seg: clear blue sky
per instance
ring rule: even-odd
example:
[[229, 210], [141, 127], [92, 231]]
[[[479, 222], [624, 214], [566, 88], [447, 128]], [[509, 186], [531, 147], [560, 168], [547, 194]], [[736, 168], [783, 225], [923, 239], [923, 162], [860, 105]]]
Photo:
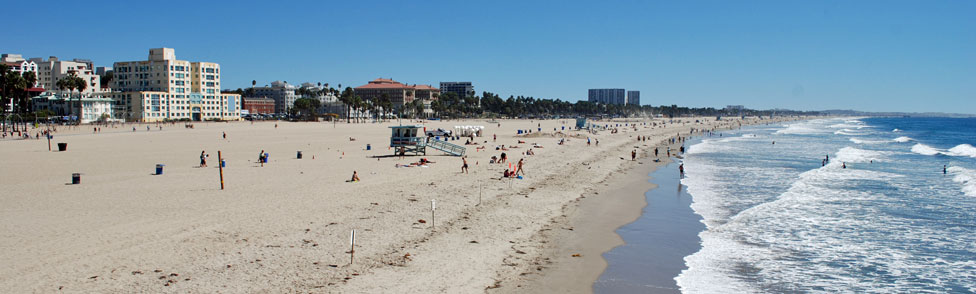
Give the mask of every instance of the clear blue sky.
[[743, 104], [751, 108], [786, 108], [808, 110], [843, 108], [873, 111], [934, 111], [976, 113], [976, 1], [539, 1], [338, 1], [334, 2], [240, 1], [220, 3], [208, 1], [135, 1], [109, 4], [96, 1], [8, 1], [4, 10], [11, 18], [0, 35], [0, 53], [19, 53], [29, 57], [54, 55], [63, 58], [89, 58], [99, 65], [111, 66], [112, 62], [145, 59], [151, 47], [174, 47], [179, 59], [221, 63], [223, 88], [249, 87], [252, 78], [262, 85], [274, 80], [325, 82], [355, 87], [377, 77], [392, 78], [405, 83], [435, 84], [441, 81], [473, 81], [479, 95], [481, 91], [577, 101], [586, 98], [587, 88], [623, 88], [642, 91], [642, 104], [723, 107], [728, 104]]

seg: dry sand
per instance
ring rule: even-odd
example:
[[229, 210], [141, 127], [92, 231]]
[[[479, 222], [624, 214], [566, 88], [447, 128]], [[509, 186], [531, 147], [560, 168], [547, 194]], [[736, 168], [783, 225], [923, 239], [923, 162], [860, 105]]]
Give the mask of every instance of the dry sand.
[[[566, 131], [567, 145], [556, 145], [561, 135], [553, 135], [553, 128], [573, 125], [573, 120], [503, 120], [500, 127], [484, 120], [427, 122], [426, 127], [452, 129], [454, 125], [486, 125], [485, 137], [475, 138], [487, 151], [468, 146], [470, 174], [460, 174], [461, 159], [430, 150], [425, 157], [435, 162], [428, 167], [398, 168], [394, 165], [418, 161], [420, 156], [374, 158], [389, 154], [389, 127], [397, 122], [354, 124], [267, 122], [255, 123], [196, 123], [193, 130], [178, 124], [146, 131], [144, 125], [106, 128], [94, 135], [88, 125], [75, 130], [60, 129], [53, 142], [68, 142], [67, 152], [48, 152], [46, 140], [1, 140], [0, 184], [0, 289], [14, 293], [41, 292], [103, 293], [126, 292], [233, 293], [324, 292], [373, 293], [434, 293], [524, 292], [522, 287], [586, 293], [605, 265], [599, 254], [621, 242], [612, 230], [639, 215], [645, 187], [628, 192], [608, 192], [612, 186], [629, 186], [648, 172], [641, 168], [637, 177], [616, 177], [638, 166], [651, 167], [649, 160], [629, 161], [630, 151], [637, 146], [642, 158], [675, 134], [687, 135], [690, 128], [708, 129], [738, 126], [738, 122], [684, 118], [664, 129], [641, 126], [637, 129], [621, 127], [619, 134]], [[491, 134], [498, 134], [498, 144], [522, 146], [508, 151], [511, 163], [525, 157], [526, 179], [497, 179], [508, 164], [488, 164], [490, 156], [502, 153], [494, 150]], [[220, 190], [217, 154], [219, 149], [226, 159], [225, 190]], [[349, 233], [358, 230], [354, 264], [350, 264]], [[517, 137], [515, 129], [535, 129], [541, 122], [543, 133]], [[431, 229], [430, 199], [437, 199], [436, 230]], [[270, 162], [262, 168], [256, 161], [259, 150], [270, 152]], [[197, 168], [201, 149], [210, 154], [209, 167]], [[581, 236], [562, 234], [575, 226], [594, 233]], [[542, 144], [533, 157], [520, 155], [533, 143]], [[67, 185], [73, 172], [83, 173], [81, 185]], [[152, 175], [157, 163], [167, 164], [163, 175]], [[586, 136], [601, 140], [599, 146], [586, 146]], [[345, 183], [356, 169], [362, 182]], [[600, 205], [621, 200], [629, 204], [610, 208]], [[564, 269], [584, 269], [580, 275], [558, 273]], [[574, 285], [549, 289], [547, 285], [573, 281]], [[648, 142], [637, 142], [635, 135], [652, 136]], [[562, 256], [571, 251], [583, 254], [580, 258]], [[295, 159], [298, 150], [303, 151], [304, 159]]]

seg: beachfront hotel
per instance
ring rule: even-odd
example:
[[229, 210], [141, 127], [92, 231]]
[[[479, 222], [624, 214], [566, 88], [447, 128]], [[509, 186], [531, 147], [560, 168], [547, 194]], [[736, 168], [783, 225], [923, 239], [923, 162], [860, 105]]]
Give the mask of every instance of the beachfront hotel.
[[192, 62], [176, 59], [174, 48], [154, 48], [149, 51], [149, 60], [118, 62], [113, 63], [114, 78], [112, 84], [113, 93], [110, 95], [115, 102], [115, 114], [118, 118], [130, 121], [151, 122], [173, 120], [201, 121], [206, 120], [240, 120], [240, 95], [220, 93], [220, 65], [212, 62]]
[[440, 94], [440, 90], [429, 85], [408, 85], [389, 79], [378, 78], [365, 85], [354, 88], [355, 94], [365, 100], [379, 100], [384, 94], [388, 96], [396, 109], [400, 109], [406, 104], [412, 103], [414, 100], [419, 99], [425, 104], [425, 109], [429, 109], [430, 102], [437, 99]]

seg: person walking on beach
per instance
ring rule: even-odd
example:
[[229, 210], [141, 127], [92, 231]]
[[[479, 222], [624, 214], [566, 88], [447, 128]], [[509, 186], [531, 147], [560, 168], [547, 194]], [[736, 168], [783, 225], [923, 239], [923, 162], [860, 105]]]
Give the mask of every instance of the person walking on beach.
[[462, 157], [463, 164], [461, 169], [462, 173], [468, 174], [468, 164], [466, 158], [467, 157]]
[[684, 168], [683, 163], [679, 165], [679, 173], [682, 178], [684, 175]]
[[258, 160], [261, 166], [262, 168], [266, 160], [265, 150], [261, 150], [259, 154], [259, 156]]
[[655, 157], [658, 157], [659, 151], [657, 147], [655, 147], [654, 151]]
[[222, 132], [222, 136], [224, 140], [225, 139], [226, 141], [227, 137], [226, 132]]
[[209, 155], [206, 154], [205, 151], [201, 151], [200, 160], [200, 167], [207, 167], [207, 165], [206, 160]]
[[632, 150], [631, 154], [632, 156], [632, 160], [633, 162], [636, 158], [636, 150]]
[[523, 166], [523, 159], [520, 159], [518, 163], [517, 164], [516, 169], [515, 176], [522, 175], [524, 175]]

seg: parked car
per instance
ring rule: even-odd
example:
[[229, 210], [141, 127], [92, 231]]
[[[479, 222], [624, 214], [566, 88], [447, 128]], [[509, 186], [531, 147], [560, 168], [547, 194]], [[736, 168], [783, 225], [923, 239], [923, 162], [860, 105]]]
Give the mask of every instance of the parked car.
[[452, 131], [439, 128], [435, 130], [429, 130], [425, 133], [428, 137], [441, 136], [451, 136], [452, 132]]

